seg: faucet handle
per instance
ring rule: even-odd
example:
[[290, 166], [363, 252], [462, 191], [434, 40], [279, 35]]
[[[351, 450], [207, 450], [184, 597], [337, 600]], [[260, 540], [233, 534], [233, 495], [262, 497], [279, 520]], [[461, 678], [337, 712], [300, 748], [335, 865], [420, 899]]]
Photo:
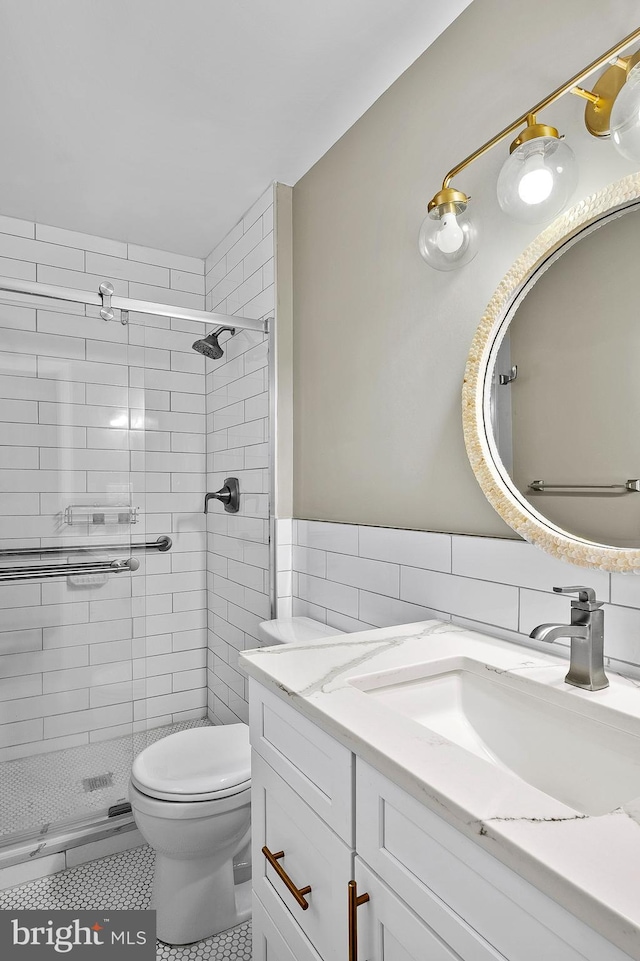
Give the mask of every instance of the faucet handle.
[[579, 593], [579, 600], [583, 602], [596, 602], [596, 596], [595, 591], [591, 588], [580, 586], [570, 586], [568, 587], [553, 587], [553, 591], [557, 593], [566, 594]]
[[571, 600], [572, 607], [578, 607], [588, 610], [594, 610], [603, 606], [603, 602], [597, 601], [595, 590], [591, 588], [583, 586], [570, 586], [568, 587], [553, 587], [554, 592], [562, 594], [578, 594], [578, 600]]

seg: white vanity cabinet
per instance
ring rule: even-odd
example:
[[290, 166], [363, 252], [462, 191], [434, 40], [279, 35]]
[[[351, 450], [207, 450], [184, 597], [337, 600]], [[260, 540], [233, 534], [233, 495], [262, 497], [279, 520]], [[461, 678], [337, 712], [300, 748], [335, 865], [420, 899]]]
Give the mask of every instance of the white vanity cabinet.
[[[252, 852], [254, 892], [276, 921], [286, 911], [292, 916], [321, 957], [327, 959], [345, 956], [341, 949], [347, 938], [347, 884], [351, 877], [352, 851], [254, 750], [252, 757], [252, 816], [253, 834], [256, 839]], [[276, 856], [276, 864], [283, 874], [279, 875], [262, 848]]]
[[[250, 718], [252, 748], [252, 840], [254, 907], [254, 961], [479, 961], [630, 961], [628, 956], [485, 851], [305, 717], [291, 705], [251, 679]], [[369, 897], [355, 909], [356, 924], [349, 933], [348, 884], [355, 879], [357, 895]], [[278, 875], [263, 853], [265, 847], [273, 854], [288, 878]], [[309, 905], [303, 909], [289, 887], [312, 888], [303, 898]], [[354, 929], [358, 940], [357, 960], [352, 954]]]
[[[353, 872], [353, 803], [354, 759], [352, 753], [284, 702], [251, 680], [250, 699], [250, 720], [252, 751], [252, 847], [254, 907], [254, 959], [291, 961], [287, 948], [297, 961], [326, 961], [346, 957], [348, 939], [347, 918], [347, 886]], [[278, 875], [263, 849], [274, 855], [284, 875]], [[312, 888], [300, 904], [292, 887], [300, 892]]]

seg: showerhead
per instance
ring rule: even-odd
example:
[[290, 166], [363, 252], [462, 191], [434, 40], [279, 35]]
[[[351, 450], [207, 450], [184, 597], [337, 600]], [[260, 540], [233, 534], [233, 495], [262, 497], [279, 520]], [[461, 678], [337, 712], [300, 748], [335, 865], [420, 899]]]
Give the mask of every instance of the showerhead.
[[218, 343], [216, 335], [212, 333], [204, 338], [197, 341], [192, 345], [193, 349], [207, 357], [214, 359], [218, 359], [223, 356], [223, 350]]
[[230, 332], [231, 336], [235, 335], [236, 329], [231, 327], [223, 326], [212, 332], [203, 339], [198, 340], [192, 344], [192, 348], [198, 352], [211, 359], [218, 359], [222, 357], [224, 352], [218, 341], [219, 335], [223, 332]]

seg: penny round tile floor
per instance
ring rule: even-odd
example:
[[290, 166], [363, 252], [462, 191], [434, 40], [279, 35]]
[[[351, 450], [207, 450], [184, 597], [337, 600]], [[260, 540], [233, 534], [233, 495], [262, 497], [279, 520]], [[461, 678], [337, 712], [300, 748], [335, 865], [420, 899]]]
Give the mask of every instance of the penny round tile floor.
[[[144, 909], [150, 906], [154, 864], [154, 851], [145, 845], [127, 851], [89, 862], [44, 878], [8, 889], [0, 892], [0, 910], [35, 909], [85, 909], [108, 910]], [[165, 961], [251, 961], [252, 947], [251, 922], [247, 921], [235, 928], [191, 945], [173, 946], [157, 942], [156, 957]]]

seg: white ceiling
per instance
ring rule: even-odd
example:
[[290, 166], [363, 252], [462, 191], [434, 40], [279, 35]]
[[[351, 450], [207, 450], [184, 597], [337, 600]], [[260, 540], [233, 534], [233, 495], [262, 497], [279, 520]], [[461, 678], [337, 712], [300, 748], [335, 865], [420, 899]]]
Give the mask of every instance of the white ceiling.
[[467, 0], [0, 0], [0, 213], [191, 255], [206, 256], [273, 179], [293, 185], [471, 1]]

